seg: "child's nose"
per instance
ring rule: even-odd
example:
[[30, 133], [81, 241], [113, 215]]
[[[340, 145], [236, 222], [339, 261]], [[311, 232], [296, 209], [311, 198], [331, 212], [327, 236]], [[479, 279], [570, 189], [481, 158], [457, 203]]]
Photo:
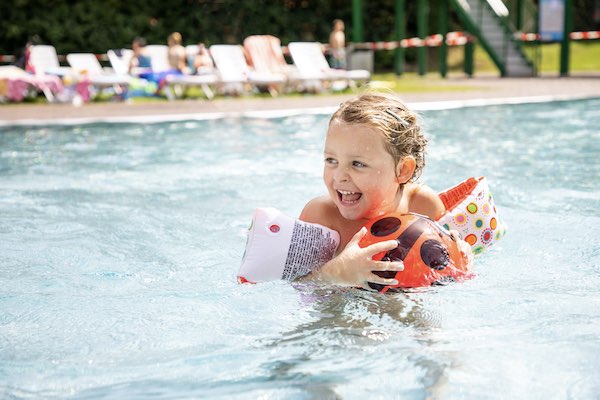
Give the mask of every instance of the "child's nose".
[[342, 182], [350, 180], [349, 179], [348, 169], [346, 168], [338, 168], [336, 171], [335, 175], [334, 173], [334, 179], [339, 182]]

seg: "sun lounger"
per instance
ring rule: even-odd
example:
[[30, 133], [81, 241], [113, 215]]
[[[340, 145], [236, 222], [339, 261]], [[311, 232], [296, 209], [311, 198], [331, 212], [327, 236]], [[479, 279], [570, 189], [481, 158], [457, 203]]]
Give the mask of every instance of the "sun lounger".
[[55, 95], [62, 91], [62, 84], [59, 78], [60, 87], [60, 91], [57, 87], [56, 80], [47, 76], [62, 77], [70, 75], [72, 72], [70, 68], [60, 66], [56, 49], [51, 45], [36, 45], [31, 47], [29, 62], [33, 68], [36, 76], [40, 78], [42, 82], [46, 81], [56, 83], [44, 84], [38, 87], [44, 94], [48, 101], [55, 101]]
[[129, 67], [130, 61], [133, 55], [133, 51], [129, 49], [122, 49], [118, 52], [121, 54], [117, 54], [117, 51], [111, 49], [107, 51], [107, 56], [111, 65], [115, 73], [121, 75], [129, 75]]
[[243, 43], [244, 48], [250, 59], [253, 68], [258, 72], [267, 74], [280, 75], [285, 76], [288, 87], [293, 87], [297, 89], [301, 89], [303, 83], [305, 83], [296, 66], [287, 63], [282, 50], [280, 38], [270, 35], [253, 35], [247, 37]]
[[153, 72], [157, 73], [167, 71], [172, 69], [169, 64], [168, 59], [168, 46], [164, 45], [148, 45], [144, 47], [147, 54], [150, 58]]
[[62, 91], [63, 87], [61, 79], [56, 76], [43, 74], [35, 75], [30, 74], [23, 70], [15, 66], [0, 66], [0, 101], [21, 101], [31, 93], [35, 94], [39, 91], [43, 92], [49, 101], [53, 101], [56, 95]]
[[317, 79], [323, 81], [336, 81], [340, 80], [345, 81], [351, 86], [355, 87], [357, 82], [368, 82], [370, 79], [370, 73], [366, 70], [346, 70], [334, 69], [330, 67], [323, 52], [323, 46], [317, 42], [291, 42], [288, 46], [290, 53], [295, 65], [298, 67], [301, 76], [305, 79]]
[[277, 96], [279, 89], [277, 88], [281, 86], [286, 82], [286, 77], [282, 74], [276, 74], [269, 72], [261, 72], [251, 69], [246, 61], [242, 46], [238, 45], [211, 45], [210, 52], [224, 84], [224, 90], [240, 94], [244, 92], [245, 85], [250, 85], [259, 88], [266, 87], [272, 96]]
[[[172, 69], [168, 62], [168, 46], [164, 45], [148, 45], [145, 48], [151, 59], [152, 71], [161, 76], [162, 83], [165, 85], [166, 89], [165, 93], [170, 100], [182, 96], [186, 88], [191, 87], [200, 87], [206, 97], [211, 100], [214, 96], [214, 92], [210, 87], [216, 85], [221, 81], [216, 73], [199, 75], [190, 75], [182, 74]], [[174, 73], [169, 73], [171, 71]]]
[[52, 45], [36, 45], [31, 47], [30, 56], [30, 62], [34, 69], [36, 74], [48, 74], [60, 76], [64, 76], [71, 73], [71, 69], [67, 67], [62, 67], [60, 66], [56, 50]]
[[87, 80], [91, 86], [99, 92], [103, 92], [106, 88], [112, 88], [117, 95], [121, 95], [127, 90], [132, 78], [128, 75], [112, 73], [105, 71], [94, 54], [90, 53], [72, 53], [67, 55], [67, 60], [76, 76], [78, 80]]

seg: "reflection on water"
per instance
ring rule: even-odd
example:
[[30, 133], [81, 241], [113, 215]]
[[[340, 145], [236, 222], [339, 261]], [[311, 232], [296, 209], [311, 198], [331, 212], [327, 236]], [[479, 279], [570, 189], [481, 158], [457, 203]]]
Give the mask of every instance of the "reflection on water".
[[[311, 285], [296, 285], [304, 305], [310, 308], [310, 314], [314, 319], [298, 325], [294, 329], [280, 333], [274, 338], [262, 340], [261, 344], [279, 354], [290, 354], [290, 358], [269, 361], [262, 367], [269, 371], [268, 380], [288, 382], [312, 398], [343, 398], [347, 395], [356, 396], [377, 393], [380, 389], [373, 383], [368, 383], [363, 386], [356, 385], [356, 380], [363, 379], [366, 370], [397, 372], [398, 378], [391, 381], [386, 377], [385, 382], [390, 385], [390, 394], [409, 396], [416, 386], [429, 396], [437, 396], [443, 393], [447, 379], [445, 372], [447, 361], [424, 354], [431, 342], [430, 333], [440, 327], [439, 315], [422, 306], [420, 298], [410, 292], [391, 295], [372, 293], [357, 289], [330, 289], [316, 288]], [[346, 385], [352, 385], [352, 390], [344, 395]], [[408, 377], [404, 373], [400, 379], [401, 370], [411, 371]]]
[[245, 235], [254, 207], [273, 206], [297, 216], [307, 199], [325, 192], [321, 181], [322, 147], [328, 116], [311, 115], [274, 119], [231, 119], [153, 124], [100, 124], [76, 126], [0, 128], [0, 398], [158, 398], [264, 399], [463, 398], [593, 399], [600, 391], [600, 381], [595, 372], [600, 366], [600, 255], [597, 238], [600, 234], [600, 100], [424, 112], [423, 117], [431, 142], [424, 182], [440, 191], [470, 176], [486, 175], [501, 213], [511, 230], [493, 250], [477, 259], [476, 278], [463, 283], [387, 295], [356, 290], [274, 282], [257, 285], [237, 285], [235, 277], [245, 245]]

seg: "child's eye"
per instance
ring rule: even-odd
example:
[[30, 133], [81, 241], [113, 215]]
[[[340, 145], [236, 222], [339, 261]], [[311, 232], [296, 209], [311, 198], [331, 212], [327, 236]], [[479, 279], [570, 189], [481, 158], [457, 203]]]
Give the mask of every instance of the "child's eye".
[[367, 166], [367, 165], [361, 162], [357, 161], [353, 161], [353, 165], [354, 167], [363, 168]]
[[327, 157], [329, 158], [325, 158], [324, 162], [326, 163], [324, 164], [330, 164], [332, 165], [337, 164], [337, 160], [336, 160], [333, 158]]

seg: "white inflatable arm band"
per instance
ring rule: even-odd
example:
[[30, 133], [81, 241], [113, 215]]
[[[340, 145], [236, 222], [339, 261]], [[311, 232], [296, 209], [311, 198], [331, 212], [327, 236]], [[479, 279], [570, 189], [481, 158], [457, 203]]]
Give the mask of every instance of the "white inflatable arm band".
[[252, 283], [276, 280], [286, 280], [291, 281], [300, 276], [306, 275], [316, 268], [321, 266], [333, 258], [340, 242], [340, 236], [337, 232], [321, 225], [309, 223], [290, 217], [273, 208], [258, 208], [254, 211], [252, 223], [249, 229], [246, 247], [241, 266], [238, 273], [238, 282], [243, 283], [248, 282]]

